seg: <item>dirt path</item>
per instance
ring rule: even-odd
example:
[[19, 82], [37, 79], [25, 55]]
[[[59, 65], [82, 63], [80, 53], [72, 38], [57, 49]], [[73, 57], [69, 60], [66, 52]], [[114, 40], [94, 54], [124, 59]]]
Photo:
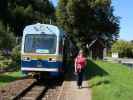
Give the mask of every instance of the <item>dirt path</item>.
[[85, 80], [83, 81], [83, 85], [81, 89], [78, 89], [77, 85], [76, 84], [76, 79], [74, 78], [71, 80], [66, 80], [63, 85], [63, 89], [61, 90], [63, 90], [59, 99], [60, 100], [91, 100], [91, 90], [89, 89], [87, 80]]

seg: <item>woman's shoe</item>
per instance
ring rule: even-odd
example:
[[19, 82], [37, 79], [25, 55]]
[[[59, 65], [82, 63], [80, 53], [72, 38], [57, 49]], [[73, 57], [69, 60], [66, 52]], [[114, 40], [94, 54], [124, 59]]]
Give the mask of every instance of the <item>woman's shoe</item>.
[[82, 87], [83, 86], [78, 86], [78, 89], [81, 89]]

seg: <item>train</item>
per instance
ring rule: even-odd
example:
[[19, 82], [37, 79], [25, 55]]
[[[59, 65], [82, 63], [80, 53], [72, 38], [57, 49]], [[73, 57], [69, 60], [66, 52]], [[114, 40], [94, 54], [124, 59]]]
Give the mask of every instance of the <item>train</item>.
[[44, 24], [36, 23], [38, 24], [29, 25], [24, 28], [23, 33], [21, 49], [21, 70], [24, 74], [29, 75], [34, 75], [36, 79], [38, 79], [46, 77], [59, 77], [63, 75], [69, 67], [66, 63], [67, 63], [67, 59], [72, 58], [75, 54], [77, 50], [76, 46], [74, 44], [69, 37], [67, 33], [65, 33], [62, 29], [57, 26], [48, 24]]

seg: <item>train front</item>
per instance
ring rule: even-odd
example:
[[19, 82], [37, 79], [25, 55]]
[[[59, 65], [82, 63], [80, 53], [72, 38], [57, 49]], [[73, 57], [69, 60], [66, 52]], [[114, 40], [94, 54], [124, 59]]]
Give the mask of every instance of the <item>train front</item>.
[[[32, 30], [32, 33], [31, 31], [27, 31], [28, 30], [27, 28], [26, 32], [25, 31], [22, 41], [23, 41], [22, 44], [21, 61], [21, 69], [24, 73], [29, 74], [31, 74], [37, 76], [37, 78], [44, 77], [55, 76], [59, 76], [60, 74], [59, 72], [62, 66], [62, 55], [61, 57], [58, 53], [58, 45], [59, 47], [58, 40], [58, 33], [57, 35], [55, 30], [54, 28], [56, 27], [52, 27], [43, 25], [37, 28], [34, 27], [33, 29], [31, 26]], [[38, 29], [41, 27], [43, 29]], [[26, 33], [28, 32], [30, 32], [31, 33]], [[34, 28], [34, 32], [33, 30]], [[30, 30], [30, 28], [29, 29]]]

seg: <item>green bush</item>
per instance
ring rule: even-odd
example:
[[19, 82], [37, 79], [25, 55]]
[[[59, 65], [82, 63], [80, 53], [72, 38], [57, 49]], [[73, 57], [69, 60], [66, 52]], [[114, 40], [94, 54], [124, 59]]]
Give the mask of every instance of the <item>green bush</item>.
[[15, 42], [15, 38], [13, 34], [14, 33], [6, 32], [1, 32], [1, 29], [0, 32], [0, 49], [7, 49], [11, 50], [14, 46], [16, 44]]
[[10, 66], [11, 62], [11, 60], [9, 59], [3, 59], [5, 60], [1, 60], [0, 63], [0, 67], [2, 68], [6, 68]]
[[17, 68], [18, 70], [21, 62], [20, 48], [20, 45], [19, 45], [15, 47], [14, 47], [12, 51], [11, 56], [12, 61], [11, 66]]
[[122, 40], [119, 40], [115, 42], [112, 47], [112, 52], [118, 52], [119, 53], [119, 57], [126, 57], [133, 58], [133, 44], [130, 42]]
[[8, 59], [4, 56], [3, 55], [1, 51], [0, 52], [0, 68], [4, 68], [9, 66], [11, 62], [11, 59]]
[[1, 50], [0, 53], [0, 60], [4, 59], [3, 58]]

